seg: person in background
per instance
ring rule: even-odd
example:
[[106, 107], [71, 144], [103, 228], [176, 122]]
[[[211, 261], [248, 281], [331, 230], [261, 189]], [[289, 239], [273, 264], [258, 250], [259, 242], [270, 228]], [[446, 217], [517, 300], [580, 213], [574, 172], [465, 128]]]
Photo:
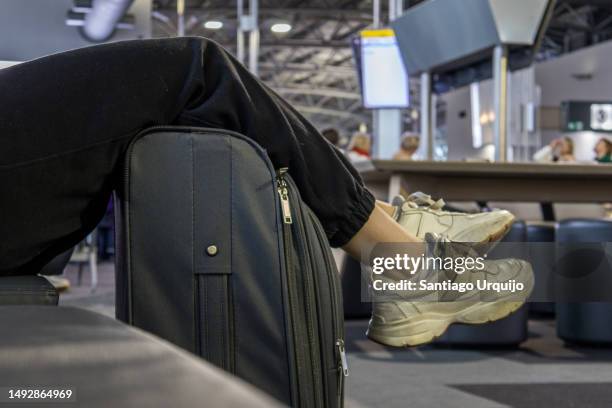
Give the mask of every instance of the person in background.
[[[602, 164], [608, 164], [612, 163], [612, 142], [604, 137], [598, 140], [594, 147], [595, 159], [596, 162]], [[612, 219], [612, 203], [604, 203], [603, 206], [606, 219]]]
[[595, 156], [596, 154], [595, 160], [599, 163], [612, 163], [612, 143], [609, 139], [603, 138], [599, 139], [594, 148]]
[[550, 144], [537, 151], [533, 156], [533, 160], [537, 162], [572, 162], [576, 161], [574, 154], [574, 146], [573, 141], [570, 137], [555, 138]]
[[321, 133], [324, 138], [330, 143], [334, 146], [340, 148], [340, 142], [341, 140], [340, 135], [337, 129], [333, 128], [326, 128], [328, 129], [324, 129]]
[[402, 139], [399, 151], [393, 156], [393, 160], [412, 160], [414, 155], [418, 149], [419, 145], [419, 136], [410, 132], [406, 132], [402, 135]]
[[352, 137], [352, 138], [347, 149], [347, 155], [349, 159], [353, 162], [365, 161], [370, 159], [371, 142], [371, 138], [367, 133], [363, 132], [356, 132]]

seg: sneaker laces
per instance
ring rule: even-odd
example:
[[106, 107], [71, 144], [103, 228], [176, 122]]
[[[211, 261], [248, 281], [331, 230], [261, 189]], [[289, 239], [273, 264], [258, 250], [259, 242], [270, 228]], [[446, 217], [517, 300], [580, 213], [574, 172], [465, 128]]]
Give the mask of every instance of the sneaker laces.
[[445, 201], [443, 199], [433, 200], [431, 196], [422, 192], [416, 192], [409, 195], [404, 204], [405, 205], [411, 208], [417, 208], [422, 207], [429, 208], [433, 210], [442, 210], [445, 205]]
[[405, 199], [402, 195], [395, 196], [391, 203], [394, 208], [392, 218], [399, 222], [402, 212], [410, 209], [425, 208], [436, 211], [441, 211], [446, 204], [443, 199], [433, 200], [431, 196], [419, 191], [411, 194]]

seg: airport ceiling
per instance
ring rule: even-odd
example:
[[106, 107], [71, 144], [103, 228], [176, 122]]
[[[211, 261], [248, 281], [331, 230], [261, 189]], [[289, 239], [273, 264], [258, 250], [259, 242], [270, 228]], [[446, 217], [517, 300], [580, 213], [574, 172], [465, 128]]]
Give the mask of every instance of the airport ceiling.
[[[334, 126], [347, 131], [354, 131], [359, 123], [371, 123], [371, 114], [362, 108], [357, 77], [354, 69], [350, 39], [372, 24], [372, 0], [259, 0], [260, 49], [259, 74], [262, 79], [287, 99], [319, 127]], [[537, 56], [537, 60], [543, 60], [612, 38], [612, 0], [557, 0], [553, 14]], [[205, 36], [214, 39], [234, 52], [236, 48], [237, 13], [235, 0], [186, 0], [185, 17], [185, 34]], [[154, 0], [154, 35], [159, 37], [176, 35], [176, 0]], [[292, 30], [284, 34], [271, 33], [270, 26], [281, 21], [292, 25]], [[219, 30], [210, 30], [203, 27], [203, 23], [210, 20], [221, 20], [225, 26]], [[381, 18], [386, 18], [388, 1], [381, 0]], [[423, 0], [405, 0], [404, 8], [415, 6]], [[406, 114], [406, 122], [411, 121], [411, 114]], [[419, 92], [416, 85], [411, 93]]]

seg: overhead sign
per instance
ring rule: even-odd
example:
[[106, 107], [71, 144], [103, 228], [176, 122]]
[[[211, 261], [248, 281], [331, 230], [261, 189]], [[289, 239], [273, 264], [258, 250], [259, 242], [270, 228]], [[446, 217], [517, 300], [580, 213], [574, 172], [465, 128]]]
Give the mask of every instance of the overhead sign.
[[409, 94], [408, 77], [402, 60], [393, 29], [381, 29], [379, 30], [366, 30], [361, 32], [361, 64], [362, 94], [364, 106], [368, 108], [398, 108], [409, 107]]
[[612, 131], [612, 104], [591, 104], [591, 115], [590, 126], [592, 130]]

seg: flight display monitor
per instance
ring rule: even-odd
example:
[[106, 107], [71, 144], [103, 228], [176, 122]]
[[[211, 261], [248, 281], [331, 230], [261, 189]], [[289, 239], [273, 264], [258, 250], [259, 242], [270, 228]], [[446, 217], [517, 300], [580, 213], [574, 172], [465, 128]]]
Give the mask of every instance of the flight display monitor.
[[363, 103], [366, 108], [378, 109], [389, 108], [404, 108], [409, 106], [409, 87], [408, 76], [404, 66], [393, 30], [388, 29], [380, 30], [366, 30], [361, 32], [360, 39], [360, 68], [360, 78]]

